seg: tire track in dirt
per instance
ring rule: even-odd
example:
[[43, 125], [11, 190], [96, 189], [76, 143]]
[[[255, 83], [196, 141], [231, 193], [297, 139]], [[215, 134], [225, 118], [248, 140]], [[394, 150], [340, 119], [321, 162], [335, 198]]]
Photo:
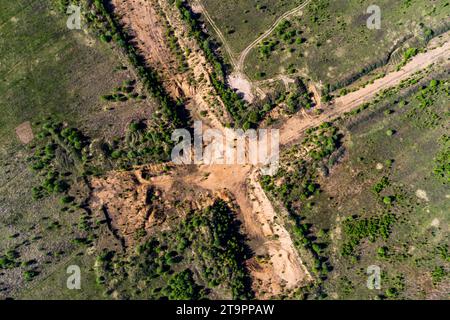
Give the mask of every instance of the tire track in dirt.
[[223, 45], [228, 54], [231, 63], [234, 69], [238, 69], [238, 65], [235, 59], [232, 51], [228, 44], [228, 43], [220, 29], [217, 26], [212, 18], [209, 14], [209, 13], [200, 1], [196, 0], [198, 1], [195, 1], [195, 6], [191, 8], [194, 12], [203, 14], [206, 19], [208, 22], [212, 27], [216, 33]]
[[[298, 113], [283, 124], [280, 130], [280, 142], [283, 146], [294, 141], [304, 133], [307, 129], [315, 127], [326, 121], [330, 121], [358, 107], [362, 104], [371, 100], [381, 91], [397, 85], [403, 80], [407, 79], [415, 73], [426, 68], [432, 64], [439, 62], [441, 60], [448, 60], [450, 56], [450, 42], [447, 42], [442, 46], [417, 55], [399, 71], [393, 72], [388, 74], [384, 77], [377, 80], [372, 84], [358, 90], [336, 99], [334, 103], [319, 116], [308, 118], [303, 117]], [[446, 33], [448, 37], [450, 33]], [[450, 64], [447, 61], [446, 65]]]
[[281, 16], [273, 23], [269, 29], [256, 39], [248, 46], [241, 52], [236, 68], [238, 72], [243, 72], [246, 57], [252, 49], [271, 34], [276, 28], [281, 21], [286, 19], [295, 14], [296, 14], [306, 7], [312, 0], [309, 0], [295, 8], [292, 9], [285, 13]]
[[[263, 286], [259, 287], [268, 292], [266, 296], [259, 292], [264, 298], [276, 296], [282, 292], [283, 288], [293, 289], [299, 286], [304, 281], [309, 281], [311, 276], [304, 266], [293, 244], [290, 236], [286, 229], [275, 221], [277, 214], [258, 181], [257, 167], [247, 166], [215, 165], [209, 166], [199, 165], [196, 171], [182, 178], [188, 184], [192, 184], [211, 191], [218, 192], [226, 190], [232, 193], [240, 208], [242, 221], [249, 238], [259, 242], [260, 251], [269, 256], [269, 263], [254, 262], [252, 270], [252, 277]], [[400, 71], [390, 74], [366, 87], [343, 97], [336, 99], [334, 106], [325, 111], [322, 115], [312, 118], [302, 117], [300, 113], [288, 120], [281, 128], [280, 137], [282, 145], [295, 141], [305, 130], [335, 118], [357, 107], [362, 103], [371, 99], [380, 91], [394, 85], [407, 78], [416, 72], [448, 56], [450, 44], [446, 45], [417, 56]], [[310, 2], [309, 1], [280, 17], [274, 25], [273, 30], [265, 34], [270, 34], [281, 20], [300, 10]], [[170, 183], [173, 177], [169, 177], [166, 183]]]
[[[221, 31], [217, 26], [200, 0], [198, 0], [194, 2], [195, 4], [194, 11], [203, 14], [208, 22], [212, 27], [222, 43], [229, 57], [234, 70], [231, 77], [235, 79], [235, 83], [243, 82], [244, 83], [249, 83], [251, 87], [250, 92], [253, 88], [262, 98], [265, 94], [264, 91], [255, 83], [246, 76], [244, 72], [244, 66], [245, 60], [250, 51], [259, 43], [269, 36], [275, 29], [281, 21], [301, 11], [312, 0], [309, 0], [295, 8], [292, 9], [282, 15], [270, 26], [268, 30], [250, 44], [240, 53], [238, 61], [236, 62], [233, 52], [229, 46], [227, 41]], [[234, 88], [239, 90], [243, 88], [238, 86]], [[248, 92], [245, 97], [252, 96]], [[243, 90], [244, 94], [247, 90]], [[252, 98], [249, 99], [251, 102]]]

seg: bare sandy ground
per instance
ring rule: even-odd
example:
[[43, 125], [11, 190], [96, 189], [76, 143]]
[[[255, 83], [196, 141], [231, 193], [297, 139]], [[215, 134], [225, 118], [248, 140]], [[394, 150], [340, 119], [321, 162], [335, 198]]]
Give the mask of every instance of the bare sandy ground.
[[200, 0], [196, 0], [191, 7], [194, 12], [202, 14], [206, 19], [208, 22], [212, 27], [222, 43], [229, 57], [231, 65], [232, 64], [234, 68], [234, 69], [239, 71], [237, 62], [234, 58], [234, 55], [226, 40], [221, 31], [217, 26], [214, 21], [211, 17], [208, 12], [204, 7]]
[[[192, 182], [207, 189], [214, 190], [225, 188], [233, 193], [240, 208], [246, 230], [250, 237], [263, 237], [265, 241], [263, 247], [270, 256], [270, 262], [266, 265], [261, 265], [252, 269], [252, 275], [268, 293], [267, 297], [278, 295], [281, 291], [280, 283], [288, 289], [293, 289], [301, 283], [310, 280], [311, 276], [304, 266], [293, 245], [291, 237], [285, 228], [276, 222], [275, 218], [277, 214], [261, 187], [258, 181], [257, 169], [249, 166], [213, 166], [200, 166], [201, 175], [191, 178]], [[358, 107], [363, 103], [369, 101], [378, 93], [383, 90], [398, 84], [403, 80], [434, 63], [448, 59], [450, 50], [450, 42], [417, 56], [401, 70], [390, 74], [368, 86], [336, 100], [334, 105], [326, 110], [322, 115], [314, 117], [308, 114], [301, 112], [286, 122], [280, 130], [280, 136], [281, 144], [287, 144], [294, 141], [300, 137], [306, 129], [317, 126], [324, 122], [335, 118]]]
[[277, 214], [274, 209], [272, 204], [259, 183], [259, 175], [258, 170], [254, 169], [250, 174], [248, 180], [248, 190], [253, 202], [253, 207], [252, 214], [261, 228], [262, 234], [267, 241], [263, 243], [270, 257], [269, 263], [262, 273], [254, 272], [254, 278], [260, 280], [260, 286], [266, 293], [266, 297], [281, 294], [283, 290], [291, 291], [312, 280], [311, 275], [305, 267], [293, 243], [291, 236], [283, 226], [277, 222]]
[[[292, 290], [312, 280], [311, 276], [304, 266], [288, 232], [282, 225], [277, 222], [277, 214], [259, 183], [259, 170], [249, 165], [200, 165], [194, 173], [184, 176], [182, 181], [188, 185], [199, 187], [209, 191], [214, 194], [232, 194], [240, 210], [239, 217], [243, 224], [243, 229], [250, 241], [254, 244], [252, 248], [256, 255], [268, 256], [267, 261], [257, 261], [253, 259], [250, 264], [250, 269], [258, 299], [270, 298]], [[161, 189], [167, 191], [172, 188], [176, 174], [169, 176], [159, 176], [151, 179], [151, 183]]]
[[[240, 216], [246, 232], [252, 243], [256, 243], [254, 249], [257, 254], [267, 255], [269, 259], [260, 261], [252, 260], [250, 269], [257, 289], [257, 295], [261, 298], [269, 298], [280, 294], [285, 289], [295, 289], [300, 285], [312, 279], [302, 262], [288, 232], [276, 219], [277, 215], [271, 203], [265, 194], [258, 181], [258, 168], [250, 166], [234, 165], [198, 165], [197, 170], [182, 177], [183, 182], [217, 193], [225, 191], [229, 192], [233, 195], [240, 210]], [[310, 116], [303, 111], [286, 121], [280, 131], [281, 144], [285, 145], [298, 139], [306, 129], [320, 125], [322, 122], [331, 120], [351, 110], [372, 99], [378, 92], [396, 85], [416, 72], [427, 67], [433, 63], [449, 58], [450, 42], [417, 56], [401, 70], [390, 74], [359, 90], [337, 99], [333, 105], [326, 108], [321, 116]], [[148, 21], [152, 21], [150, 16], [154, 14], [141, 7], [141, 1], [126, 1], [114, 0], [117, 5], [130, 6], [129, 2], [133, 3], [133, 7], [123, 10], [127, 15], [124, 21], [137, 31], [143, 33], [141, 37], [143, 52], [148, 54], [150, 60], [164, 58], [165, 49], [158, 48], [164, 41], [160, 31], [155, 35], [155, 30], [149, 30]], [[196, 107], [204, 105], [203, 96], [207, 91], [193, 89], [185, 90], [185, 80], [182, 80], [181, 90], [189, 97], [197, 102]], [[177, 176], [161, 176], [153, 179], [152, 183], [158, 185], [164, 190], [169, 190], [171, 185], [176, 182]], [[269, 30], [250, 45], [248, 51], [260, 41], [269, 35], [280, 21], [289, 15], [299, 12], [308, 2], [288, 13], [278, 19]], [[208, 71], [207, 67], [198, 68], [206, 63], [202, 56], [197, 56], [197, 60], [189, 65], [199, 74]], [[243, 91], [249, 91], [249, 84], [240, 78], [237, 86], [244, 87]], [[219, 120], [209, 124], [212, 128], [224, 129]], [[190, 46], [183, 38], [179, 37], [182, 46]], [[168, 16], [172, 25], [178, 23], [174, 17]], [[154, 51], [162, 50], [155, 58]], [[245, 59], [245, 53], [241, 58], [242, 64]], [[174, 30], [183, 29], [178, 27]]]
[[31, 125], [29, 121], [28, 121], [19, 125], [15, 130], [16, 134], [19, 139], [23, 144], [27, 144], [31, 142], [34, 138], [34, 136]]
[[228, 78], [228, 82], [230, 86], [236, 89], [237, 89], [238, 93], [242, 93], [245, 100], [250, 103], [254, 100], [254, 96], [252, 90], [252, 83], [247, 79], [241, 75], [236, 73], [232, 73]]
[[[158, 70], [165, 75], [171, 75], [170, 82], [165, 83], [166, 88], [173, 96], [180, 96], [180, 89], [178, 84], [180, 75], [176, 75], [173, 71], [173, 67], [175, 58], [170, 49], [165, 44], [165, 35], [162, 21], [155, 9], [154, 6], [149, 3], [133, 0], [129, 1], [119, 0], [111, 0], [115, 13], [120, 17], [121, 22], [125, 25], [127, 30], [133, 35], [135, 44], [140, 51], [145, 53], [146, 62], [153, 67], [159, 66]], [[167, 81], [169, 77], [163, 77]]]

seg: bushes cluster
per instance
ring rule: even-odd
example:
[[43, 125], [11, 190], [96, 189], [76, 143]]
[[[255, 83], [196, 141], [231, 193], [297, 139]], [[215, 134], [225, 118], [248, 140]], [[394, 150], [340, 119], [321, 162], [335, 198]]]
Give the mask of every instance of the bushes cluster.
[[[276, 48], [281, 42], [277, 39], [281, 39], [285, 44], [293, 44], [294, 42], [299, 46], [307, 40], [305, 38], [301, 37], [302, 31], [293, 29], [291, 23], [287, 20], [285, 20], [276, 27], [275, 32], [276, 39], [273, 37], [267, 40], [263, 41], [259, 48], [260, 58], [263, 60], [267, 59], [270, 55]], [[293, 51], [296, 50], [292, 48], [289, 50]]]
[[143, 121], [139, 122], [134, 121], [129, 124], [124, 138], [118, 139], [110, 143], [105, 143], [102, 145], [102, 149], [105, 155], [114, 161], [114, 165], [122, 169], [127, 169], [134, 165], [139, 165], [150, 162], [162, 162], [167, 161], [170, 153], [170, 148], [171, 144], [164, 143], [168, 137], [162, 131], [166, 129], [161, 127], [161, 130], [156, 130]]
[[419, 51], [417, 48], [408, 48], [403, 54], [403, 59], [401, 63], [397, 66], [397, 71], [399, 70], [409, 62], [412, 58], [413, 57], [417, 55]]
[[312, 159], [319, 161], [331, 155], [340, 145], [340, 137], [337, 128], [333, 126], [329, 123], [325, 121], [319, 128], [307, 130], [308, 136], [305, 140], [304, 143], [312, 144], [314, 147], [308, 152]]
[[63, 137], [65, 141], [66, 142], [71, 146], [78, 152], [80, 152], [87, 144], [87, 138], [83, 136], [83, 135], [78, 129], [74, 128], [64, 128], [61, 132], [61, 137]]
[[201, 293], [200, 287], [194, 282], [192, 271], [187, 269], [174, 275], [169, 279], [167, 287], [162, 291], [167, 295], [170, 300], [198, 300], [201, 296], [200, 291]]
[[431, 108], [439, 95], [449, 95], [449, 89], [448, 82], [436, 80], [431, 80], [428, 86], [423, 86], [414, 97], [412, 101], [413, 105], [407, 113], [406, 116], [411, 119], [414, 126], [421, 129], [430, 128], [437, 128], [445, 117], [442, 113], [438, 114], [436, 108]]
[[[308, 146], [307, 149], [311, 149], [309, 153], [312, 160], [308, 162], [304, 159], [295, 160], [288, 164], [288, 169], [284, 168], [280, 168], [276, 176], [265, 176], [261, 178], [261, 183], [265, 191], [269, 193], [280, 201], [288, 211], [290, 224], [288, 225], [293, 236], [294, 244], [299, 248], [305, 248], [310, 252], [314, 260], [311, 268], [313, 272], [323, 278], [326, 277], [331, 268], [327, 258], [323, 253], [326, 246], [324, 243], [318, 243], [311, 231], [310, 225], [303, 222], [299, 213], [303, 208], [307, 206], [306, 201], [320, 192], [320, 185], [316, 183], [316, 174], [315, 169], [318, 163], [325, 160], [337, 149], [340, 143], [340, 138], [337, 134], [337, 128], [328, 123], [325, 123], [318, 128], [311, 129], [307, 131], [307, 136], [302, 143]], [[282, 178], [283, 183], [275, 183]], [[310, 148], [314, 146], [317, 148]]]
[[[41, 185], [32, 188], [32, 196], [35, 200], [40, 199], [50, 194], [67, 192], [70, 187], [69, 181], [66, 177], [67, 174], [61, 174], [60, 170], [69, 168], [73, 168], [81, 173], [87, 160], [83, 155], [85, 149], [89, 144], [89, 138], [85, 136], [77, 128], [64, 127], [62, 123], [48, 121], [42, 126], [41, 130], [37, 136], [41, 141], [42, 146], [36, 148], [34, 155], [27, 159], [31, 162], [30, 168], [41, 173], [44, 178]], [[74, 166], [70, 166], [73, 161]]]
[[17, 251], [13, 250], [8, 250], [5, 254], [0, 256], [0, 269], [9, 269], [14, 268], [20, 266], [20, 262], [18, 261], [19, 255]]
[[204, 214], [210, 219], [203, 221], [208, 228], [212, 238], [212, 243], [207, 247], [201, 244], [202, 250], [211, 250], [210, 255], [214, 262], [206, 270], [206, 277], [210, 282], [213, 281], [222, 283], [226, 281], [231, 288], [233, 299], [246, 299], [251, 298], [250, 280], [245, 265], [245, 261], [248, 257], [248, 249], [245, 243], [244, 238], [239, 231], [239, 225], [234, 215], [226, 203], [222, 200], [218, 200], [211, 206], [206, 209]]
[[266, 59], [269, 58], [270, 54], [274, 51], [276, 47], [279, 42], [276, 40], [271, 40], [273, 39], [264, 41], [263, 42], [259, 47], [260, 58], [262, 59]]
[[206, 58], [213, 67], [213, 71], [211, 74], [211, 82], [236, 124], [237, 126], [244, 125], [246, 122], [248, 127], [257, 125], [257, 123], [249, 122], [248, 117], [249, 113], [248, 106], [239, 96], [236, 92], [227, 85], [225, 80], [226, 76], [224, 68], [223, 62], [215, 52], [213, 48], [213, 44], [209, 38], [204, 32], [201, 25], [185, 0], [176, 0], [175, 4], [180, 12], [182, 18], [189, 27], [190, 35], [196, 39]]
[[[149, 285], [160, 283], [159, 279], [164, 279], [165, 287], [154, 289], [151, 294], [151, 298], [188, 299], [201, 299], [220, 284], [220, 290], [229, 290], [231, 296], [235, 299], [247, 299], [252, 297], [250, 282], [245, 262], [248, 258], [248, 250], [243, 237], [239, 231], [239, 225], [233, 213], [225, 202], [218, 200], [202, 211], [195, 211], [191, 213], [168, 233], [163, 232], [154, 236], [138, 246], [134, 255], [125, 263], [130, 279], [125, 281], [147, 281]], [[104, 282], [108, 283], [108, 276], [114, 276], [111, 266], [118, 264], [120, 260], [114, 260], [108, 264], [102, 263], [98, 274], [104, 276]], [[191, 271], [194, 267], [198, 271], [194, 276]]]
[[386, 213], [378, 217], [365, 218], [358, 218], [348, 217], [343, 223], [343, 230], [347, 241], [343, 244], [341, 254], [344, 256], [352, 256], [356, 247], [357, 247], [362, 240], [368, 238], [372, 243], [378, 238], [387, 239], [389, 236], [391, 228], [396, 219], [392, 213]]
[[330, 2], [329, 0], [320, 0], [318, 1], [312, 2], [309, 6], [308, 10], [310, 11], [310, 21], [314, 24], [318, 25], [319, 27], [322, 23], [326, 23], [330, 18], [330, 14], [329, 14], [327, 9], [329, 8]]
[[447, 276], [447, 272], [443, 266], [437, 266], [431, 273], [432, 278], [433, 282], [435, 285], [439, 283]]
[[287, 96], [285, 100], [286, 105], [288, 114], [294, 114], [302, 107], [308, 110], [313, 106], [313, 102], [310, 94], [307, 90], [306, 86], [301, 78], [297, 78], [295, 82], [295, 88]]
[[176, 57], [178, 61], [178, 71], [182, 73], [187, 71], [189, 67], [184, 54], [178, 42], [178, 38], [176, 36], [174, 31], [168, 23], [166, 23], [166, 34], [165, 34], [168, 41], [169, 47]]
[[159, 153], [155, 160], [163, 159], [167, 160], [169, 156], [168, 152], [173, 144], [171, 140], [171, 134], [175, 128], [185, 127], [184, 109], [181, 103], [173, 100], [165, 90], [156, 72], [148, 67], [136, 49], [131, 43], [129, 38], [105, 7], [103, 0], [94, 0], [92, 4], [93, 13], [88, 14], [87, 17], [93, 27], [101, 34], [110, 35], [114, 41], [125, 53], [130, 63], [136, 71], [142, 83], [151, 96], [157, 100], [159, 104], [159, 114], [153, 119], [155, 123], [149, 130], [149, 135], [151, 135], [154, 143], [153, 150]]
[[385, 176], [381, 178], [381, 180], [372, 187], [372, 191], [377, 195], [378, 195], [390, 184], [389, 181], [388, 177]]

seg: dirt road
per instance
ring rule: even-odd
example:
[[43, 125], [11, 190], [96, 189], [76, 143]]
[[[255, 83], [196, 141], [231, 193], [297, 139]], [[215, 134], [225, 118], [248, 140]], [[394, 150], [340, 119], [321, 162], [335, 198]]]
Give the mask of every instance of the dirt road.
[[223, 46], [229, 57], [231, 65], [232, 65], [234, 70], [229, 79], [229, 84], [240, 92], [244, 94], [245, 100], [252, 103], [254, 90], [260, 97], [264, 97], [265, 93], [261, 90], [257, 84], [252, 82], [246, 75], [244, 72], [244, 66], [246, 57], [253, 48], [270, 35], [281, 21], [288, 18], [292, 15], [296, 14], [302, 10], [311, 0], [309, 0], [295, 8], [285, 13], [276, 20], [269, 28], [269, 29], [256, 39], [243, 50], [239, 56], [238, 62], [236, 61], [235, 56], [223, 34], [209, 14], [208, 12], [201, 2], [201, 1], [196, 0], [192, 8], [194, 12], [201, 13], [212, 27], [222, 43]]
[[285, 145], [297, 139], [306, 130], [317, 126], [324, 122], [332, 120], [356, 108], [362, 104], [371, 100], [381, 91], [397, 85], [403, 80], [407, 79], [415, 73], [439, 61], [446, 61], [445, 64], [449, 65], [448, 59], [450, 58], [450, 42], [446, 42], [444, 45], [417, 55], [399, 71], [390, 73], [383, 78], [379, 79], [363, 88], [336, 99], [333, 105], [327, 108], [320, 116], [310, 117], [306, 118], [299, 113], [285, 122], [281, 128], [280, 133], [280, 144]]
[[269, 36], [276, 28], [280, 22], [288, 18], [293, 15], [298, 13], [309, 4], [312, 0], [309, 0], [304, 3], [293, 9], [285, 13], [281, 16], [271, 25], [269, 29], [256, 39], [248, 46], [241, 52], [240, 56], [238, 61], [236, 70], [239, 72], [243, 72], [245, 60], [250, 51], [257, 45]]
[[[250, 240], [256, 244], [254, 248], [257, 254], [261, 253], [268, 258], [263, 261], [252, 260], [251, 274], [258, 288], [257, 293], [263, 298], [269, 298], [279, 294], [285, 289], [294, 289], [303, 283], [311, 280], [311, 276], [305, 268], [288, 232], [275, 218], [277, 214], [258, 181], [258, 168], [250, 166], [228, 165], [199, 165], [196, 171], [183, 177], [184, 182], [215, 192], [228, 191], [233, 194], [234, 198], [240, 209], [240, 216]], [[280, 131], [280, 143], [284, 145], [299, 139], [306, 129], [320, 125], [322, 122], [331, 120], [371, 99], [380, 91], [396, 85], [416, 72], [425, 68], [432, 64], [449, 58], [450, 42], [415, 57], [400, 71], [391, 73], [364, 88], [337, 99], [332, 107], [326, 107], [324, 113], [319, 116], [312, 116], [300, 112], [284, 123]], [[164, 41], [161, 26], [158, 33], [149, 30], [150, 26], [158, 25], [145, 17], [156, 14], [151, 11], [140, 11], [144, 16], [139, 16], [139, 1], [132, 1], [133, 7], [123, 0], [114, 0], [117, 8], [123, 8], [123, 22], [134, 30], [139, 40], [139, 46], [150, 62], [157, 64], [158, 59], [163, 59], [168, 49], [159, 47]], [[271, 28], [247, 47], [242, 54], [237, 65], [237, 70], [242, 69], [246, 56], [251, 49], [273, 32], [280, 21], [301, 10], [311, 1], [307, 1], [300, 6], [286, 13], [274, 22]], [[202, 98], [205, 92], [213, 92], [207, 82], [204, 88], [188, 88], [184, 94], [193, 100]], [[207, 65], [203, 57], [199, 57], [190, 65], [198, 75], [208, 72], [207, 68], [196, 71], [197, 66]], [[164, 183], [173, 183], [175, 176], [164, 177]], [[199, 2], [196, 3], [207, 19], [211, 19]], [[212, 127], [222, 129], [221, 123], [217, 121], [211, 123]], [[168, 19], [171, 24], [179, 23], [168, 14]], [[198, 108], [208, 102], [194, 104], [192, 108]], [[181, 48], [191, 45], [180, 40]], [[186, 81], [182, 78], [178, 81], [182, 84]], [[211, 26], [215, 27], [214, 21], [210, 20]], [[223, 39], [224, 46], [227, 47], [225, 39]], [[181, 90], [186, 86], [181, 85]]]
[[212, 27], [222, 43], [229, 57], [231, 63], [234, 69], [238, 69], [238, 64], [237, 64], [235, 59], [233, 53], [220, 29], [217, 26], [214, 21], [211, 17], [208, 12], [200, 1], [195, 1], [193, 7], [192, 5], [192, 10], [196, 13], [200, 13], [204, 15], [204, 16], [208, 22]]

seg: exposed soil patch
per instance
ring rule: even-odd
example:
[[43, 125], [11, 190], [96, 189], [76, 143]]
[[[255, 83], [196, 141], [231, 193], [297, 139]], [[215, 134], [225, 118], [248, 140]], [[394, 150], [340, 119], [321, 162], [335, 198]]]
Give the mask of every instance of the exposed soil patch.
[[[213, 204], [214, 199], [218, 197], [228, 202], [231, 198], [224, 192], [213, 193], [198, 186], [187, 183], [183, 176], [190, 176], [192, 170], [186, 167], [173, 167], [169, 168], [165, 165], [146, 165], [130, 171], [111, 171], [106, 176], [92, 179], [91, 186], [93, 190], [90, 206], [100, 219], [104, 215], [108, 221], [111, 233], [122, 242], [125, 248], [133, 248], [142, 238], [170, 227], [170, 220], [175, 217], [183, 219], [189, 211], [202, 209]], [[177, 207], [176, 203], [183, 203]]]
[[[134, 36], [135, 44], [148, 64], [160, 74], [166, 89], [174, 99], [183, 98], [187, 109], [191, 112], [192, 117], [208, 122], [212, 127], [221, 128], [223, 123], [229, 122], [229, 115], [225, 112], [219, 113], [218, 110], [225, 110], [221, 101], [214, 97], [215, 93], [208, 76], [212, 69], [207, 63], [196, 42], [188, 36], [186, 29], [182, 23], [175, 8], [163, 1], [119, 0], [112, 0], [114, 10], [129, 33]], [[169, 25], [170, 25], [184, 58], [189, 70], [181, 71], [177, 69], [180, 62], [169, 45], [167, 35]]]
[[23, 144], [27, 144], [31, 142], [34, 138], [34, 137], [30, 122], [28, 121], [27, 121], [18, 126], [15, 130], [16, 134], [19, 139]]
[[238, 73], [234, 73], [229, 76], [228, 81], [230, 86], [234, 88], [238, 91], [238, 93], [242, 94], [244, 99], [250, 103], [254, 100], [254, 96], [252, 90], [252, 85], [250, 81], [246, 79], [245, 78], [244, 76]]
[[[111, 219], [111, 225], [124, 240], [126, 246], [135, 244], [135, 237], [140, 229], [151, 234], [156, 226], [161, 225], [172, 214], [180, 214], [171, 203], [183, 201], [201, 209], [213, 195], [234, 201], [238, 208], [238, 214], [256, 257], [247, 262], [254, 282], [254, 288], [258, 298], [270, 298], [282, 294], [286, 290], [293, 290], [312, 279], [293, 245], [291, 237], [281, 223], [277, 223], [277, 215], [272, 205], [259, 184], [257, 169], [249, 165], [174, 166], [169, 172], [159, 172], [157, 168], [141, 167], [132, 172], [113, 172], [104, 178], [93, 180], [93, 207], [105, 210]], [[161, 12], [156, 10], [153, 2], [113, 0], [113, 3], [123, 22], [136, 37], [136, 45], [142, 52], [148, 63], [163, 74], [169, 91], [173, 96], [186, 98], [188, 108], [194, 115], [204, 111], [208, 114], [209, 127], [222, 129], [227, 117], [223, 103], [219, 100], [208, 100], [215, 95], [208, 76], [211, 70], [194, 40], [186, 36], [183, 25], [172, 9], [164, 6], [163, 2], [157, 2], [166, 18], [177, 34], [181, 48], [188, 49], [192, 53], [186, 58], [191, 70], [183, 74], [172, 72], [171, 66], [175, 60], [166, 43], [164, 28], [160, 21]], [[447, 42], [444, 46], [417, 56], [399, 72], [394, 72], [366, 87], [350, 94], [336, 99], [334, 105], [318, 116], [313, 116], [303, 111], [290, 119], [281, 127], [281, 144], [291, 143], [300, 137], [305, 130], [335, 118], [369, 100], [382, 90], [393, 86], [433, 63], [448, 57], [450, 46]], [[235, 86], [248, 95], [251, 91], [251, 84], [235, 77]], [[270, 34], [270, 29], [252, 45]], [[240, 61], [242, 65], [246, 55], [244, 51]], [[315, 92], [316, 102], [320, 101], [319, 93]], [[299, 12], [300, 6], [288, 14]], [[155, 205], [158, 212], [163, 214], [154, 213]], [[224, 112], [220, 115], [214, 109]]]
[[166, 217], [160, 213], [165, 209], [161, 196], [161, 191], [141, 179], [142, 171], [128, 172], [116, 172], [112, 171], [107, 176], [99, 178], [95, 178], [90, 182], [93, 189], [91, 200], [91, 208], [98, 213], [99, 217], [105, 216], [112, 233], [127, 247], [137, 243], [139, 231], [147, 233], [151, 232], [153, 227], [162, 223]]
[[[285, 122], [280, 131], [280, 143], [284, 145], [296, 140], [306, 129], [315, 127], [324, 122], [332, 120], [356, 108], [362, 104], [369, 101], [375, 97], [377, 93], [399, 84], [403, 80], [407, 79], [415, 73], [429, 66], [434, 63], [448, 59], [450, 52], [450, 41], [441, 46], [418, 55], [411, 60], [406, 66], [399, 71], [393, 72], [365, 87], [341, 97], [337, 98], [332, 106], [328, 106], [322, 114], [313, 118], [306, 118], [299, 113]], [[448, 61], [444, 64], [448, 65]]]

